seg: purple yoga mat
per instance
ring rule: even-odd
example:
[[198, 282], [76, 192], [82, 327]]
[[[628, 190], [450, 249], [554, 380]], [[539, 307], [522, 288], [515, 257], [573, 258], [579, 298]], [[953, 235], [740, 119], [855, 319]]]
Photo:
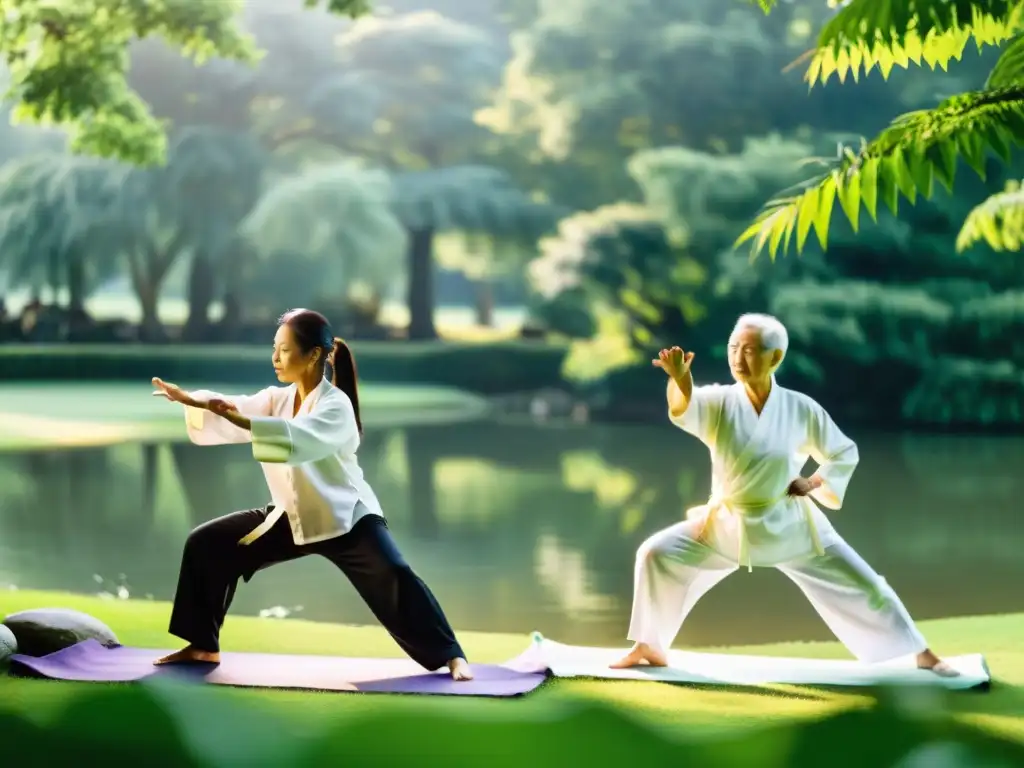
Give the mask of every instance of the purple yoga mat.
[[11, 658], [11, 673], [57, 680], [102, 682], [131, 682], [155, 677], [181, 679], [228, 686], [359, 692], [507, 697], [525, 694], [539, 686], [546, 678], [545, 669], [519, 663], [513, 666], [473, 664], [474, 681], [453, 682], [446, 671], [425, 673], [422, 667], [407, 659], [364, 659], [315, 656], [242, 653], [224, 653], [220, 664], [199, 664], [155, 666], [152, 661], [172, 651], [134, 648], [121, 646], [109, 648], [94, 640], [88, 640], [43, 657], [16, 655]]

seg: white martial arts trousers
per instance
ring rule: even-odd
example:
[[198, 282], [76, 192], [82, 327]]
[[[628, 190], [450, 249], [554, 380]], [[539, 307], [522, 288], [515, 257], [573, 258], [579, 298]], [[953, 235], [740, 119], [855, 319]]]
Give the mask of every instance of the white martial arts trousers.
[[[824, 553], [775, 566], [796, 583], [837, 638], [862, 662], [875, 663], [920, 653], [927, 648], [927, 643], [893, 589], [838, 535], [835, 543], [825, 548]], [[669, 649], [686, 617], [700, 599], [714, 586], [738, 568], [738, 564], [695, 538], [701, 529], [702, 520], [689, 520], [669, 527], [651, 536], [638, 550], [635, 569], [634, 598], [628, 640], [645, 643], [662, 653]]]

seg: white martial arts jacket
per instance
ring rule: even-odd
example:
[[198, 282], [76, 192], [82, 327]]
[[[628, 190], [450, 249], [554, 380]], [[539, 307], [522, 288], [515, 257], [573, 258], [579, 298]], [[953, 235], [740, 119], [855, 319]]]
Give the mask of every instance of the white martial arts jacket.
[[262, 525], [242, 539], [240, 543], [248, 544], [270, 529], [282, 515], [287, 515], [296, 545], [309, 544], [346, 534], [364, 514], [384, 515], [375, 494], [364, 478], [356, 456], [360, 438], [353, 407], [349, 397], [325, 378], [307, 397], [293, 418], [296, 386], [270, 387], [250, 396], [233, 396], [202, 390], [189, 393], [192, 398], [202, 401], [218, 398], [232, 403], [251, 423], [251, 432], [240, 428], [218, 415], [203, 409], [186, 407], [186, 425], [190, 440], [197, 445], [209, 445], [252, 442], [253, 457], [261, 464], [275, 509]]
[[859, 460], [857, 445], [839, 430], [826, 411], [809, 396], [778, 386], [773, 376], [771, 392], [759, 416], [741, 384], [694, 387], [688, 409], [678, 418], [670, 416], [672, 423], [700, 439], [710, 449], [712, 460], [712, 493], [708, 503], [688, 510], [687, 518], [703, 520], [701, 540], [742, 566], [773, 566], [821, 552], [835, 540], [835, 532], [826, 515], [807, 497], [787, 496], [788, 485], [799, 476], [809, 457], [819, 465], [817, 473], [825, 483], [810, 495], [828, 509], [841, 509], [848, 485]]

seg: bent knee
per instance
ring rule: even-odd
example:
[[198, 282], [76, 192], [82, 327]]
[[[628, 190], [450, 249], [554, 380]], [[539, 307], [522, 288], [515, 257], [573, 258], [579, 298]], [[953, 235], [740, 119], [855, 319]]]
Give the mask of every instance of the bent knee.
[[411, 566], [402, 559], [380, 558], [372, 562], [367, 569], [376, 578], [386, 581], [404, 581], [417, 578], [417, 575]]
[[220, 526], [216, 525], [217, 521], [215, 520], [199, 525], [188, 534], [184, 546], [186, 553], [207, 552], [222, 545], [225, 537]]
[[636, 561], [637, 567], [658, 567], [670, 562], [694, 565], [706, 559], [706, 551], [704, 546], [694, 538], [685, 535], [669, 537], [662, 535], [655, 535], [644, 542], [637, 550]]

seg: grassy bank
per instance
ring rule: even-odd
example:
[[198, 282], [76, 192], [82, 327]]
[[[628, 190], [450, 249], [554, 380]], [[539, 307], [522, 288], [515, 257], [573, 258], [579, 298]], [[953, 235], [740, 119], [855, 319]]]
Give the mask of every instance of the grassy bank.
[[[0, 451], [40, 447], [94, 446], [146, 441], [187, 440], [181, 407], [151, 395], [152, 389], [146, 380], [136, 383], [80, 383], [0, 384]], [[441, 387], [365, 384], [360, 391], [363, 422], [373, 428], [447, 422], [477, 417], [487, 412], [488, 404], [483, 398], [454, 389]], [[237, 385], [208, 385], [179, 381], [182, 386], [234, 393], [253, 391]]]
[[[674, 686], [660, 683], [556, 680], [521, 701], [497, 702], [442, 697], [429, 702], [433, 711], [454, 716], [515, 706], [524, 718], [542, 717], [550, 708], [570, 700], [623, 707], [650, 724], [681, 736], [691, 735], [696, 727], [705, 735], [736, 733], [764, 726], [817, 719], [836, 712], [861, 708], [874, 702], [871, 692], [775, 685], [756, 689], [718, 686]], [[996, 679], [989, 693], [969, 692], [942, 694], [957, 719], [1024, 742], [1024, 614], [926, 621], [921, 626], [936, 648], [947, 655], [984, 652]], [[231, 616], [222, 634], [226, 648], [257, 652], [361, 656], [401, 656], [395, 644], [378, 627], [355, 627], [290, 620], [273, 620]], [[164, 632], [170, 605], [161, 602], [117, 601], [60, 593], [13, 591], [0, 593], [0, 615], [34, 607], [70, 607], [96, 616], [114, 629], [122, 643], [139, 647], [172, 648], [181, 643]], [[372, 710], [401, 714], [409, 711], [411, 697], [219, 689], [211, 694], [231, 698], [271, 712], [298, 727], [311, 727]], [[17, 679], [0, 680], [0, 710], [25, 713], [40, 723], [52, 721], [75, 693], [96, 686]], [[471, 660], [501, 662], [517, 655], [528, 646], [528, 636], [460, 632], [460, 636]], [[834, 643], [788, 643], [766, 646], [717, 649], [732, 652], [827, 658], [845, 658], [845, 649]]]

